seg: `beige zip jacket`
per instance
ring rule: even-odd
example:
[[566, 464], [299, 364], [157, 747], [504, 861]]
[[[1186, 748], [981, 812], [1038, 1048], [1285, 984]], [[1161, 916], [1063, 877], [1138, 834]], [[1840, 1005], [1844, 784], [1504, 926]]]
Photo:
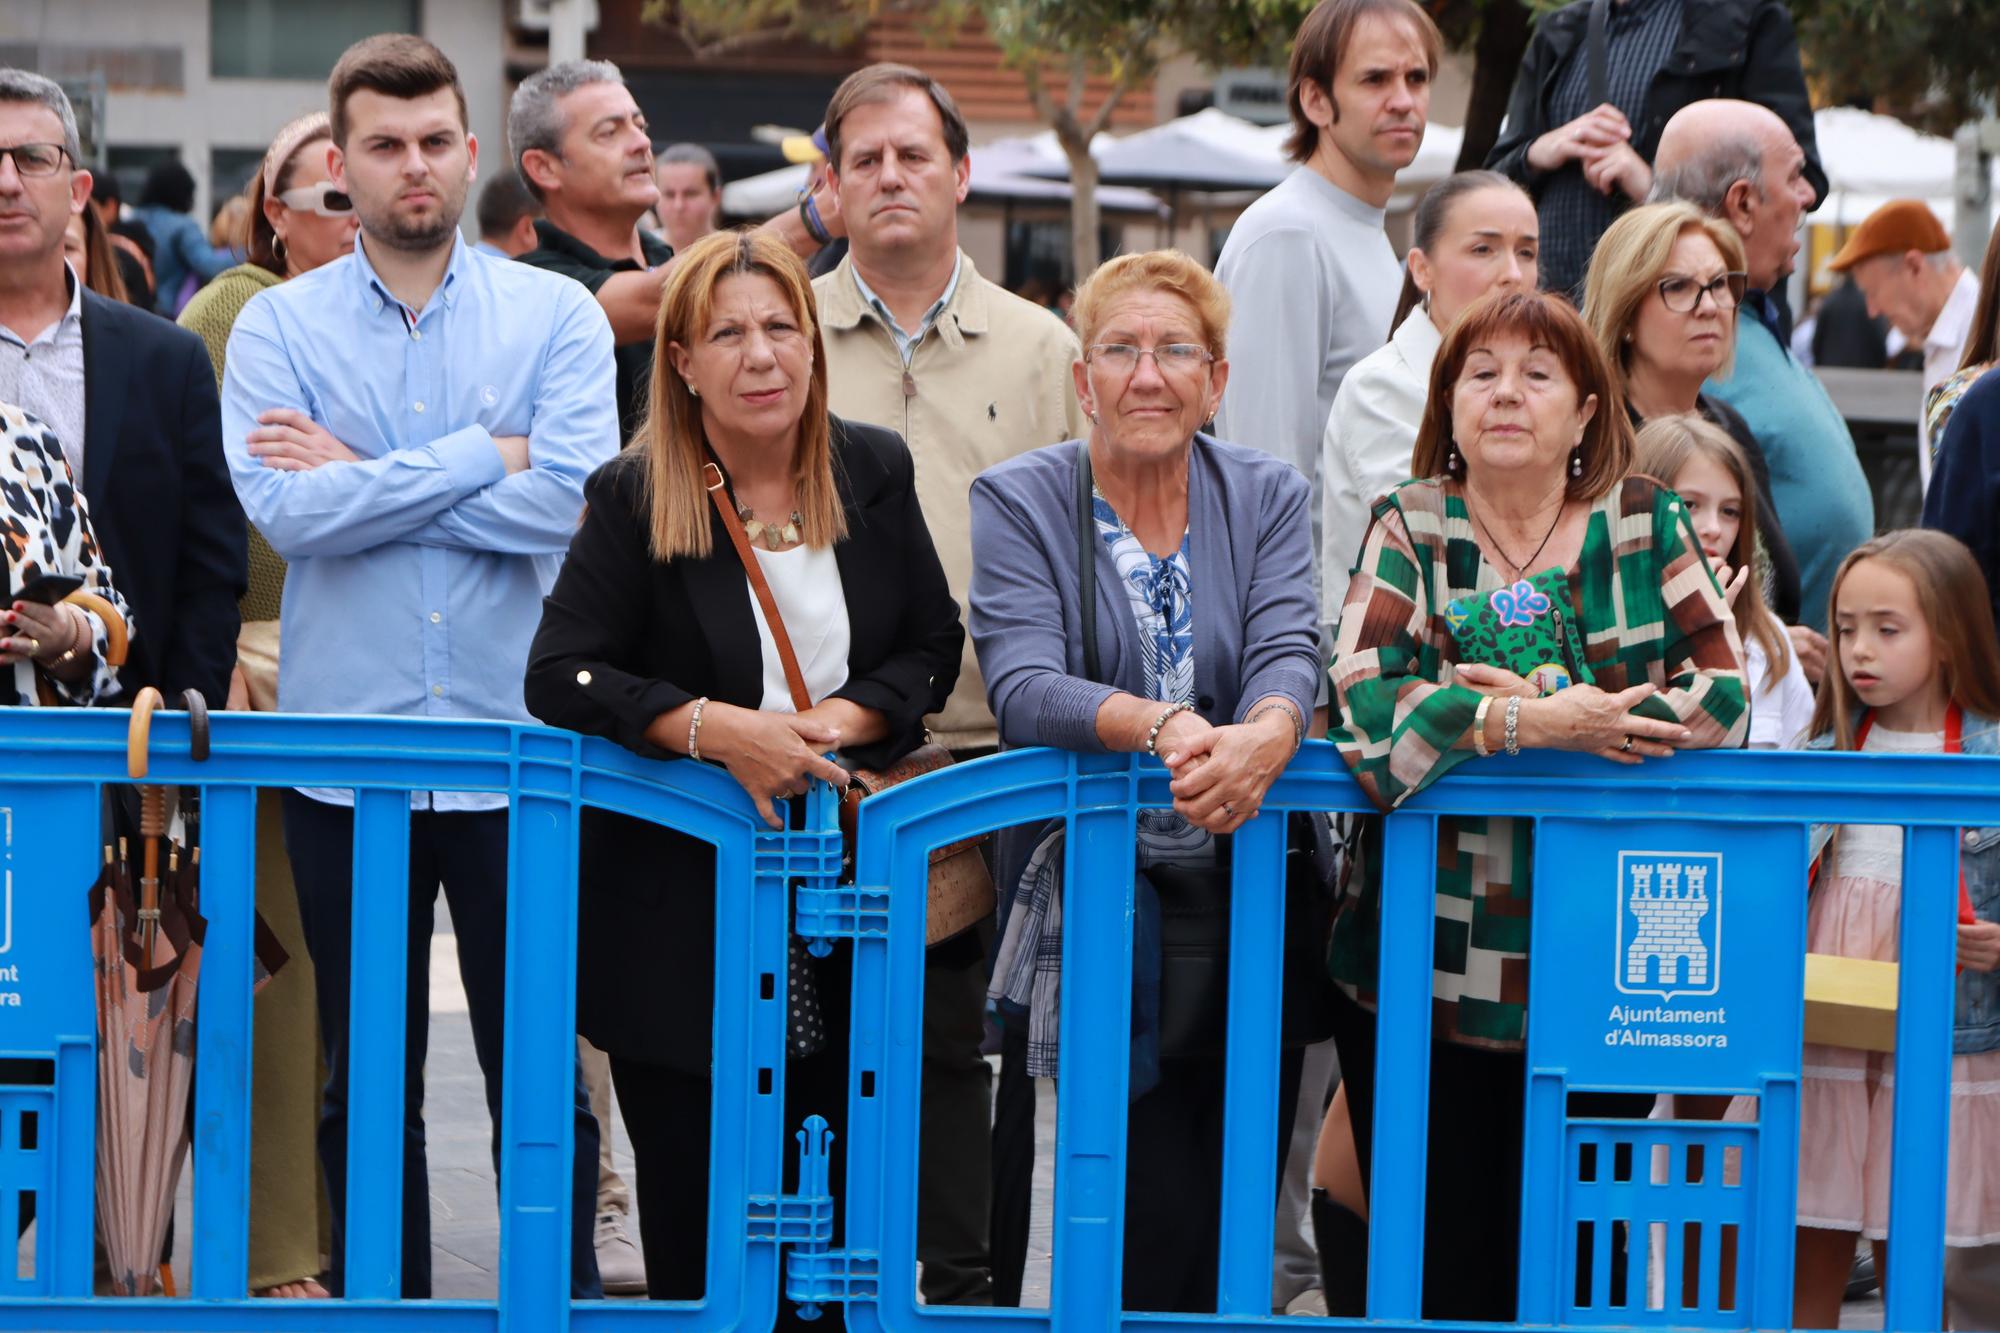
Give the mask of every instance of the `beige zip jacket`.
[[[913, 455], [918, 498], [955, 600], [964, 616], [973, 560], [970, 544], [969, 489], [978, 473], [1019, 453], [1085, 435], [1085, 423], [1075, 395], [1071, 367], [1080, 352], [1076, 337], [1058, 317], [979, 276], [970, 257], [961, 256], [958, 284], [931, 329], [915, 346], [907, 374], [892, 334], [859, 293], [850, 256], [814, 283], [828, 366], [831, 412], [843, 418], [887, 427], [901, 433]], [[995, 746], [998, 738], [968, 634], [959, 681], [943, 712], [929, 719], [933, 738], [953, 751]]]

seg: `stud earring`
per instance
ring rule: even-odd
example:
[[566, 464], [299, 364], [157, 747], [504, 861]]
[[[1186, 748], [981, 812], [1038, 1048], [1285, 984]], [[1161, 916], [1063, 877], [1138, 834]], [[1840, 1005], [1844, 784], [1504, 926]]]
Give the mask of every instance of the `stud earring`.
[[687, 387], [689, 394], [693, 397], [698, 399], [700, 395], [698, 388], [691, 382], [687, 382]]

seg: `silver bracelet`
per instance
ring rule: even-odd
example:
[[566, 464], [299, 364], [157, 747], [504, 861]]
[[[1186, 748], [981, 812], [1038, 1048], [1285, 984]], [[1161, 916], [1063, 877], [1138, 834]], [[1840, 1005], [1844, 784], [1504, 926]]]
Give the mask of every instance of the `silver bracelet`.
[[1518, 724], [1521, 699], [1518, 695], [1509, 698], [1504, 720], [1504, 750], [1508, 756], [1517, 756], [1520, 752], [1518, 732]]
[[709, 700], [704, 696], [695, 700], [688, 734], [687, 751], [690, 758], [699, 761], [701, 757], [698, 745], [698, 734], [702, 723], [705, 706]]
[[1161, 730], [1170, 719], [1179, 713], [1193, 711], [1193, 705], [1185, 701], [1181, 701], [1170, 704], [1156, 719], [1148, 732], [1145, 752], [1157, 758], [1157, 743]]
[[1251, 724], [1256, 723], [1265, 713], [1275, 710], [1281, 711], [1291, 724], [1294, 732], [1294, 744], [1292, 752], [1295, 756], [1301, 747], [1305, 732], [1305, 726], [1296, 708], [1289, 702], [1274, 700], [1265, 704], [1254, 712], [1247, 720]]

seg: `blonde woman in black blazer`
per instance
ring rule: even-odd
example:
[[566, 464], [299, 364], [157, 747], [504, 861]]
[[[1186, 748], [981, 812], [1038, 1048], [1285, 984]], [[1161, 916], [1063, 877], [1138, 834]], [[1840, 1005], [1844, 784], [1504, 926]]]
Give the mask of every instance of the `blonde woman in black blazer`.
[[[868, 768], [888, 765], [923, 742], [925, 716], [941, 707], [955, 682], [964, 634], [917, 500], [911, 456], [896, 433], [831, 417], [809, 278], [789, 249], [753, 233], [723, 233], [700, 241], [682, 256], [663, 297], [648, 418], [631, 447], [588, 480], [585, 513], [531, 649], [525, 692], [530, 711], [549, 724], [606, 737], [650, 757], [684, 756], [700, 702], [699, 754], [726, 767], [765, 811], [814, 780], [845, 776], [822, 752]], [[710, 845], [644, 821], [589, 811], [581, 836], [578, 1027], [607, 1054], [634, 1149], [643, 1251], [653, 1299], [698, 1298], [705, 1274], [714, 934], [714, 856]], [[812, 565], [817, 584], [787, 580], [765, 563], [806, 667], [813, 708], [804, 716], [790, 712], [743, 566], [701, 481], [711, 455], [755, 544]], [[829, 1044], [787, 1070], [787, 1121], [845, 1106], [847, 958], [838, 948], [819, 976]], [[845, 662], [812, 651], [793, 613], [836, 624], [844, 607]]]

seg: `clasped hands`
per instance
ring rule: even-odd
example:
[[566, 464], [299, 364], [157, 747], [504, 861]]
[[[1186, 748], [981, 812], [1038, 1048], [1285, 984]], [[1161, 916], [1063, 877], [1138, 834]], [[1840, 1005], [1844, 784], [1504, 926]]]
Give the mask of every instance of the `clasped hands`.
[[1631, 145], [1631, 127], [1624, 114], [1613, 104], [1606, 103], [1540, 136], [1529, 147], [1525, 160], [1537, 171], [1551, 172], [1572, 161], [1577, 161], [1587, 183], [1606, 196], [1618, 189], [1635, 202], [1643, 202], [1652, 185], [1652, 169]]
[[1296, 748], [1292, 712], [1287, 708], [1258, 705], [1257, 720], [1215, 727], [1193, 711], [1178, 712], [1161, 727], [1155, 749], [1170, 772], [1175, 813], [1214, 835], [1232, 833], [1257, 814], [1270, 787], [1289, 762]]
[[1519, 710], [1517, 739], [1522, 749], [1556, 749], [1593, 753], [1620, 763], [1637, 764], [1644, 758], [1667, 758], [1693, 737], [1681, 723], [1655, 719], [1632, 711], [1641, 701], [1659, 692], [1649, 681], [1613, 694], [1590, 684], [1572, 685], [1543, 697], [1533, 684], [1514, 673], [1488, 665], [1460, 663], [1455, 669], [1458, 683], [1495, 698], [1518, 697], [1524, 701]]
[[[305, 412], [287, 408], [273, 408], [258, 415], [259, 425], [246, 436], [249, 453], [266, 467], [283, 471], [306, 472], [327, 464], [360, 462], [361, 457]], [[508, 476], [527, 470], [530, 463], [528, 436], [492, 436]]]

